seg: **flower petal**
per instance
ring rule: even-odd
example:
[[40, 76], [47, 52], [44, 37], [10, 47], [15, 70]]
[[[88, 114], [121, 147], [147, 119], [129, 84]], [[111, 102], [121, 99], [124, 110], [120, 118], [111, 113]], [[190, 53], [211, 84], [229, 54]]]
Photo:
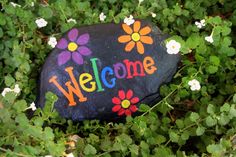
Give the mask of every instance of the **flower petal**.
[[70, 61], [71, 55], [72, 54], [68, 51], [62, 51], [58, 56], [58, 64], [59, 66], [65, 64], [69, 59]]
[[153, 44], [153, 39], [149, 36], [141, 36], [140, 41], [146, 44]]
[[83, 45], [87, 44], [90, 38], [89, 34], [88, 33], [84, 33], [86, 34], [83, 34], [80, 36], [79, 37], [77, 40], [77, 44], [82, 45]]
[[127, 116], [131, 116], [131, 111], [128, 109], [125, 110], [125, 115]]
[[119, 105], [115, 105], [112, 109], [113, 112], [118, 112], [121, 108], [121, 106]]
[[139, 102], [139, 98], [137, 97], [135, 97], [131, 99], [131, 103], [134, 104], [138, 103]]
[[131, 110], [129, 111], [135, 112], [139, 109], [134, 105], [131, 105], [129, 109]]
[[139, 54], [143, 54], [144, 52], [144, 48], [143, 44], [139, 41], [137, 43], [137, 50]]
[[131, 27], [126, 24], [122, 24], [122, 27], [124, 31], [128, 34], [132, 34], [133, 32], [134, 31], [130, 28]]
[[57, 44], [56, 47], [60, 49], [64, 49], [67, 48], [68, 44], [67, 40], [65, 38], [61, 38]]
[[120, 99], [123, 100], [125, 99], [125, 92], [123, 90], [119, 90], [118, 93]]
[[121, 104], [121, 100], [117, 97], [113, 97], [112, 99], [112, 103], [118, 105], [120, 105]]
[[74, 28], [70, 30], [68, 34], [68, 37], [70, 41], [75, 41], [78, 36], [78, 30], [75, 28]]
[[129, 89], [126, 94], [126, 99], [131, 99], [131, 98], [133, 95], [133, 91], [130, 89]]
[[140, 21], [136, 21], [133, 25], [133, 28], [134, 32], [138, 32], [139, 31], [141, 26], [141, 22]]
[[147, 27], [142, 28], [139, 33], [141, 35], [146, 35], [151, 32], [151, 28], [149, 26], [145, 26]]
[[125, 51], [128, 52], [129, 52], [134, 48], [135, 44], [135, 42], [134, 41], [130, 41], [125, 47]]
[[118, 41], [121, 43], [125, 43], [131, 40], [131, 36], [129, 35], [121, 35], [123, 36], [119, 36]]
[[80, 65], [83, 64], [83, 59], [81, 55], [77, 52], [73, 52], [72, 55], [72, 60], [78, 64]]
[[118, 113], [119, 116], [121, 116], [125, 113], [125, 109], [121, 108]]
[[82, 55], [87, 56], [91, 54], [92, 53], [90, 49], [85, 46], [80, 46], [77, 51]]

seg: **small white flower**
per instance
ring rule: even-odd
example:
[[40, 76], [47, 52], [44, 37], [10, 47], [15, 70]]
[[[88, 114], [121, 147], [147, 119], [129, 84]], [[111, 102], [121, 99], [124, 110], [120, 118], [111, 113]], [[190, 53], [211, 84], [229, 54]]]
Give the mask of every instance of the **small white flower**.
[[22, 89], [20, 89], [18, 84], [16, 84], [13, 90], [13, 92], [16, 92], [14, 93], [19, 94], [21, 90]]
[[175, 41], [176, 40], [169, 40], [171, 41], [167, 42], [166, 46], [167, 50], [167, 53], [170, 54], [178, 54], [179, 50], [180, 52], [181, 44], [180, 43]]
[[140, 4], [145, 0], [139, 0], [139, 4]]
[[102, 12], [99, 16], [100, 21], [104, 21], [106, 19], [106, 15]]
[[212, 35], [205, 37], [205, 40], [208, 42], [213, 43], [214, 41]]
[[44, 19], [42, 18], [37, 19], [35, 22], [37, 24], [38, 28], [41, 28], [46, 26], [48, 22]]
[[205, 23], [205, 19], [201, 20], [200, 22], [196, 21], [195, 24], [199, 29], [200, 29], [206, 25]]
[[6, 94], [13, 91], [11, 90], [13, 89], [8, 88], [4, 88], [4, 89], [1, 94], [2, 94], [2, 95], [4, 98]]
[[201, 86], [198, 80], [194, 79], [190, 81], [189, 80], [188, 85], [189, 85], [191, 90], [194, 91], [202, 89], [201, 88]]
[[57, 41], [55, 37], [51, 36], [53, 37], [50, 37], [48, 41], [48, 45], [49, 45], [53, 48], [57, 45]]
[[46, 157], [54, 157], [51, 155], [45, 155], [47, 156], [43, 156]]
[[69, 153], [71, 154], [67, 154], [66, 157], [74, 157], [73, 153]]
[[128, 16], [130, 17], [125, 17], [124, 22], [125, 23], [128, 25], [130, 25], [134, 23], [136, 21], [134, 20], [132, 15]]
[[77, 23], [75, 19], [71, 18], [67, 20], [67, 24], [68, 23], [72, 22]]
[[10, 4], [14, 7], [20, 7], [22, 6], [18, 4], [13, 2], [10, 2]]
[[35, 103], [33, 101], [27, 109], [26, 107], [26, 111], [28, 109], [32, 109], [32, 111], [35, 111], [37, 109]]
[[31, 6], [34, 7], [34, 2], [31, 2]]
[[154, 19], [156, 16], [156, 14], [152, 12], [151, 11], [151, 15]]

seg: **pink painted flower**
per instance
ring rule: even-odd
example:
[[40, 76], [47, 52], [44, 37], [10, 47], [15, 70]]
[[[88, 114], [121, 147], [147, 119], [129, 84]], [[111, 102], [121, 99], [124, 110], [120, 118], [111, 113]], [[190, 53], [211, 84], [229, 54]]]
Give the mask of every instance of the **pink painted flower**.
[[68, 40], [65, 38], [61, 38], [56, 47], [59, 49], [63, 50], [58, 56], [58, 64], [59, 66], [64, 64], [66, 63], [72, 58], [73, 61], [78, 64], [83, 64], [84, 60], [83, 61], [83, 56], [89, 56], [92, 52], [89, 48], [85, 46], [88, 43], [89, 39], [90, 38], [88, 33], [83, 34], [79, 36], [78, 35], [79, 31], [75, 28], [74, 28], [70, 30], [68, 34]]
[[133, 112], [133, 113], [137, 111], [138, 109], [135, 104], [139, 102], [139, 98], [137, 97], [133, 97], [133, 92], [131, 89], [127, 91], [127, 93], [126, 94], [123, 90], [119, 90], [118, 93], [118, 97], [113, 97], [112, 100], [113, 104], [115, 104], [115, 105], [112, 109], [113, 112], [119, 112], [117, 113], [120, 117], [121, 116], [125, 114], [127, 116], [131, 116], [132, 112]]

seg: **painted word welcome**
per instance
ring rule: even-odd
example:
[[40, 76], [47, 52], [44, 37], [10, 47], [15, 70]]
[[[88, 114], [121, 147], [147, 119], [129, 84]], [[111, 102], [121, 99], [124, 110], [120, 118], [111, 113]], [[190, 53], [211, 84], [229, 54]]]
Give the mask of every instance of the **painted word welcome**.
[[89, 93], [94, 92], [101, 92], [105, 91], [105, 88], [115, 88], [117, 79], [131, 79], [135, 77], [144, 77], [147, 75], [152, 75], [157, 69], [157, 68], [154, 61], [152, 57], [148, 56], [146, 56], [141, 63], [141, 61], [131, 61], [127, 59], [125, 59], [121, 62], [115, 63], [112, 67], [108, 66], [104, 67], [101, 71], [98, 71], [97, 64], [97, 62], [98, 58], [92, 58], [90, 59], [93, 71], [93, 74], [87, 73], [82, 73], [79, 75], [78, 82], [76, 79], [73, 73], [73, 67], [71, 66], [65, 68], [65, 72], [69, 75], [70, 79], [66, 82], [65, 83], [65, 87], [66, 85], [67, 89], [65, 89], [58, 83], [56, 75], [52, 76], [49, 80], [50, 83], [54, 84], [59, 91], [63, 93], [63, 95], [67, 98], [69, 102], [69, 106], [74, 106], [77, 104], [74, 98], [74, 95], [78, 96], [79, 102], [83, 102], [87, 101], [87, 97], [83, 95], [85, 91]]

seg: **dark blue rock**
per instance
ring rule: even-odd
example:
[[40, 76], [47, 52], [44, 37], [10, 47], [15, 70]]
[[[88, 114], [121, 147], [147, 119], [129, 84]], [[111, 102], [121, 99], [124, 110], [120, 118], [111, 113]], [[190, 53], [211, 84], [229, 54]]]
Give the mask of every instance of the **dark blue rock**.
[[158, 28], [149, 22], [141, 20], [129, 26], [125, 24], [103, 24], [74, 28], [67, 32], [58, 42], [56, 47], [47, 58], [43, 66], [40, 79], [40, 89], [38, 105], [43, 107], [45, 102], [45, 96], [46, 92], [50, 91], [54, 93], [58, 96], [58, 100], [55, 104], [55, 107], [62, 117], [68, 118], [74, 120], [96, 119], [111, 120], [131, 115], [137, 115], [140, 103], [151, 104], [159, 97], [158, 91], [161, 84], [169, 82], [172, 78], [177, 69], [177, 65], [180, 59], [179, 55], [171, 55], [166, 52], [164, 41], [164, 37]]

